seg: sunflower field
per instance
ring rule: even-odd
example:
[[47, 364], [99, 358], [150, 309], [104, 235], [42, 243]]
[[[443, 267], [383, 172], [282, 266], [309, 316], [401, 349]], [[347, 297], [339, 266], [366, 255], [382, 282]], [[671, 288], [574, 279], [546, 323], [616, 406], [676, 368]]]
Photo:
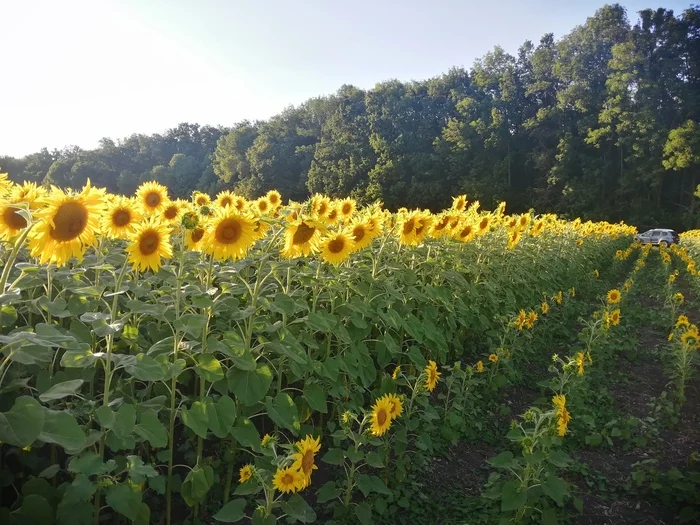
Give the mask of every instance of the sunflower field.
[[[562, 470], [572, 461], [564, 448], [570, 435], [607, 437], [582, 402], [593, 388], [588, 378], [596, 368], [614, 367], [616, 346], [640, 275], [652, 266], [667, 286], [668, 333], [676, 333], [674, 385], [690, 385], [698, 342], [695, 324], [676, 321], [684, 311], [671, 277], [677, 267], [696, 279], [694, 262], [700, 255], [689, 235], [686, 249], [655, 250], [633, 243], [633, 226], [564, 220], [553, 215], [507, 214], [505, 202], [491, 212], [459, 195], [443, 213], [402, 209], [390, 214], [378, 203], [361, 208], [351, 199], [333, 200], [319, 194], [303, 203], [286, 203], [276, 190], [252, 202], [226, 191], [214, 197], [196, 192], [190, 201], [170, 200], [167, 189], [155, 182], [144, 183], [133, 196], [112, 195], [89, 184], [79, 190], [46, 189], [27, 183], [17, 186], [0, 177], [0, 234], [3, 264], [0, 280], [0, 524], [180, 523], [433, 523], [410, 514], [424, 492], [420, 480], [439, 456], [463, 440], [491, 434], [499, 447], [487, 459], [492, 470], [480, 497], [481, 509], [470, 522], [548, 522], [582, 504]], [[502, 396], [534, 374], [537, 367], [540, 396], [531, 406], [505, 403]], [[676, 388], [678, 411], [686, 395]]]

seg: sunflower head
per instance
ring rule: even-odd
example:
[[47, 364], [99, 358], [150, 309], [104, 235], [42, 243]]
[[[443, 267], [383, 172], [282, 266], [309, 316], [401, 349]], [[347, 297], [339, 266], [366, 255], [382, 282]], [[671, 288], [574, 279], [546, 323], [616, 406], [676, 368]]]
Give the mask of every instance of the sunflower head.
[[152, 217], [150, 217], [136, 226], [133, 233], [129, 237], [129, 244], [126, 249], [129, 256], [129, 261], [136, 268], [142, 271], [149, 269], [155, 272], [159, 269], [162, 264], [162, 257], [167, 259], [172, 257], [172, 247], [170, 241], [170, 229], [168, 225], [163, 223]]
[[282, 206], [282, 198], [280, 193], [276, 190], [270, 190], [266, 195], [266, 199], [273, 208], [276, 209]]
[[212, 255], [218, 261], [232, 259], [236, 260], [245, 256], [256, 240], [255, 227], [255, 221], [253, 217], [239, 213], [234, 207], [218, 208], [212, 216], [206, 228], [202, 242], [204, 251]]
[[462, 212], [466, 209], [467, 201], [467, 196], [465, 194], [453, 197], [452, 209], [458, 212]]
[[253, 477], [253, 465], [247, 464], [240, 468], [239, 473], [239, 482], [244, 483]]
[[303, 255], [307, 256], [318, 251], [319, 240], [325, 231], [324, 225], [316, 221], [306, 220], [296, 220], [287, 227], [285, 233], [285, 244], [282, 253], [283, 256], [289, 258], [299, 257]]
[[305, 484], [304, 475], [298, 470], [293, 467], [284, 468], [278, 469], [273, 477], [273, 486], [282, 493], [294, 493], [303, 489]]
[[154, 181], [150, 181], [140, 185], [136, 192], [136, 196], [137, 202], [140, 207], [143, 214], [147, 216], [157, 215], [161, 213], [169, 201], [167, 189], [166, 187]]
[[354, 249], [354, 242], [352, 236], [347, 233], [341, 231], [330, 235], [320, 241], [321, 257], [327, 262], [336, 265], [336, 266], [348, 258]]
[[442, 373], [438, 372], [436, 361], [430, 360], [424, 370], [424, 373], [426, 377], [425, 382], [425, 387], [430, 393], [434, 390], [438, 382], [440, 374]]
[[235, 205], [234, 204], [235, 195], [229, 190], [225, 190], [217, 194], [216, 199], [216, 203], [219, 207], [224, 208]]
[[484, 367], [483, 360], [482, 362], [481, 360], [477, 362], [475, 366], [475, 369], [477, 373], [483, 373], [484, 369]]
[[617, 289], [612, 289], [607, 292], [607, 300], [608, 304], [616, 304], [620, 302], [621, 298], [621, 294], [619, 290]]
[[315, 456], [320, 450], [320, 438], [315, 438], [308, 434], [303, 440], [296, 442], [295, 447], [297, 451], [292, 457], [294, 461], [292, 467], [298, 470], [304, 477], [304, 487], [310, 483], [311, 475], [313, 471], [318, 469], [315, 463]]
[[251, 210], [257, 215], [261, 216], [268, 215], [274, 211], [274, 209], [270, 202], [268, 201], [267, 197], [263, 196], [254, 201], [251, 205]]
[[374, 436], [381, 436], [390, 428], [392, 421], [391, 413], [393, 408], [391, 402], [385, 397], [380, 397], [372, 407], [371, 424], [371, 431]]
[[357, 208], [357, 204], [354, 199], [346, 198], [340, 202], [338, 207], [340, 215], [344, 220], [350, 219]]
[[140, 207], [136, 206], [133, 200], [129, 198], [118, 196], [111, 200], [102, 218], [102, 231], [107, 237], [117, 239], [126, 239], [133, 232], [135, 227], [143, 218]]
[[192, 201], [196, 206], [200, 207], [205, 206], [209, 206], [211, 203], [211, 199], [209, 195], [205, 193], [201, 192], [194, 192], [192, 196]]

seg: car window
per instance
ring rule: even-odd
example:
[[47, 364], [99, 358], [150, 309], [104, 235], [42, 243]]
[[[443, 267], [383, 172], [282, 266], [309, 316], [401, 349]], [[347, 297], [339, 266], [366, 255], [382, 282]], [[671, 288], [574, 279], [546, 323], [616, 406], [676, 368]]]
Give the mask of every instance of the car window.
[[653, 240], [654, 239], [658, 239], [661, 235], [662, 232], [658, 231], [653, 231], [651, 236]]

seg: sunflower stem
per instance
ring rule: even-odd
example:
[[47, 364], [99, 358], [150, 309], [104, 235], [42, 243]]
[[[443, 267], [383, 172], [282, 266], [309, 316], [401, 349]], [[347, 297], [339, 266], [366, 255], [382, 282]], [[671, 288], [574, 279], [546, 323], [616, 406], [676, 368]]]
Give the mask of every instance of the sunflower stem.
[[223, 504], [228, 503], [231, 490], [234, 468], [235, 457], [236, 447], [236, 443], [235, 439], [231, 439], [230, 450], [230, 458], [229, 463], [227, 468], [225, 486], [223, 496]]
[[5, 264], [0, 280], [0, 293], [5, 293], [5, 289], [10, 272], [13, 267], [19, 251], [24, 244], [31, 229], [34, 224], [29, 224], [15, 242], [15, 243], [8, 259]]

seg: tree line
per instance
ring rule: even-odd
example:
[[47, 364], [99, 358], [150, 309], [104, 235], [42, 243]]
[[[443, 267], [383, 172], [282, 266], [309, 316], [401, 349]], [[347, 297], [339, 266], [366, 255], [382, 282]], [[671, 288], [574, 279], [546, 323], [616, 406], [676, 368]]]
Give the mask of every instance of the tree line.
[[661, 225], [682, 229], [699, 225], [700, 209], [695, 193], [700, 191], [700, 7], [694, 6], [679, 14], [663, 8], [642, 10], [632, 25], [623, 6], [606, 5], [560, 40], [546, 33], [537, 45], [527, 40], [513, 56], [498, 46], [468, 69], [455, 68], [438, 77], [422, 81], [385, 81], [366, 91], [346, 84], [333, 95], [314, 98], [264, 121], [235, 123], [231, 128], [184, 123], [164, 134], [131, 136], [119, 141], [104, 138], [95, 151], [73, 147], [50, 152], [46, 149], [22, 158], [0, 157], [0, 170], [9, 172], [11, 178], [75, 188], [88, 179], [114, 192], [131, 193], [142, 181], [154, 179], [168, 186], [174, 196], [186, 197], [194, 190], [213, 192], [229, 188], [249, 198], [276, 188], [288, 199], [303, 200], [313, 191], [336, 197], [351, 196], [364, 203], [380, 199], [391, 210], [399, 207], [443, 209], [454, 194], [465, 193], [488, 208], [505, 199], [510, 211], [539, 210], [592, 219], [625, 220], [643, 227]]

